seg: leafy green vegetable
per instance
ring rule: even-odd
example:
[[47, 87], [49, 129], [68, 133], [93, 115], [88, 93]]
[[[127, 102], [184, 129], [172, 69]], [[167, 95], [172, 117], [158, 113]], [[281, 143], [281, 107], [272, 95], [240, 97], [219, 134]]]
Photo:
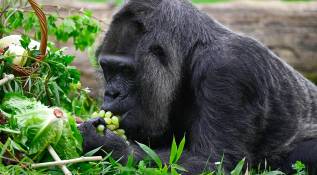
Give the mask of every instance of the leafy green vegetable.
[[59, 154], [61, 158], [66, 159], [77, 157], [82, 154], [82, 137], [77, 129], [75, 121], [73, 117], [60, 109], [56, 108], [50, 108], [38, 102], [34, 99], [29, 99], [23, 96], [16, 94], [9, 93], [6, 94], [2, 103], [1, 108], [6, 114], [9, 114], [17, 120], [17, 125], [21, 132], [21, 134], [14, 137], [14, 141], [20, 144], [27, 149], [27, 154], [37, 160], [41, 158], [46, 149], [49, 145], [53, 146]]
[[57, 144], [53, 145], [53, 147], [56, 151], [58, 155], [64, 159], [68, 159], [80, 157], [82, 150], [81, 146], [78, 140], [73, 136], [72, 131], [68, 122], [64, 122], [62, 127], [62, 134]]

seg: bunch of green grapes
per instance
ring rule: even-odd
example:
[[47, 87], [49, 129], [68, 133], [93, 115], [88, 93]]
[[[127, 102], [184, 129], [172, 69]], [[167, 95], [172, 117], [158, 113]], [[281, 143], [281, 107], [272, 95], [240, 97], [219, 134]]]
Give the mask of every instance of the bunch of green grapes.
[[119, 117], [113, 115], [112, 112], [108, 111], [106, 112], [103, 110], [102, 110], [98, 112], [95, 112], [91, 115], [94, 117], [101, 117], [105, 120], [106, 126], [105, 126], [102, 124], [98, 125], [97, 128], [97, 132], [102, 134], [106, 127], [110, 130], [117, 135], [121, 137], [125, 140], [127, 140], [127, 138], [123, 129], [119, 129]]

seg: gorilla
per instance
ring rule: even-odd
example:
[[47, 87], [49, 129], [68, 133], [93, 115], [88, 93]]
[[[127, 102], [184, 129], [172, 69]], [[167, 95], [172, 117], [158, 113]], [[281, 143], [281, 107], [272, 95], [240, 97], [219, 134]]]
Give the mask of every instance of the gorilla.
[[252, 38], [235, 33], [196, 9], [193, 5], [185, 0], [129, 0], [114, 16], [110, 28], [96, 53], [106, 82], [105, 87], [104, 102], [101, 108], [121, 116], [121, 128], [126, 129], [126, 134], [131, 144], [128, 145], [125, 141], [107, 129], [102, 137], [96, 133], [96, 126], [104, 121], [100, 118], [89, 120], [79, 126], [84, 138], [84, 148], [86, 152], [101, 146], [104, 152], [112, 152], [112, 157], [125, 162], [131, 153], [136, 161], [140, 160], [146, 155], [135, 141], [146, 144], [156, 151], [163, 161], [168, 162], [170, 147], [173, 137], [179, 142], [185, 135], [186, 139], [185, 150], [179, 163], [188, 170], [188, 174], [197, 174], [205, 170], [213, 170], [216, 162], [224, 158], [224, 168], [228, 172], [234, 168], [237, 162], [245, 157], [250, 167], [255, 167], [267, 163], [271, 168], [291, 172], [291, 164], [300, 159], [311, 170], [317, 166], [317, 87], [305, 78], [273, 53], [266, 47]]

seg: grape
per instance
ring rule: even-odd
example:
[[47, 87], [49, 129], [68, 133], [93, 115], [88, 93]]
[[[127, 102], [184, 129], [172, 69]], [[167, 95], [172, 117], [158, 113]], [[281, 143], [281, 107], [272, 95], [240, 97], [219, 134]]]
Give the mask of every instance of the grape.
[[116, 131], [118, 134], [120, 136], [125, 134], [125, 131], [122, 129], [117, 129]]
[[103, 117], [105, 116], [105, 111], [103, 110], [101, 110], [98, 115], [98, 116]]
[[112, 112], [108, 111], [106, 112], [104, 117], [106, 118], [110, 118], [112, 116]]
[[97, 126], [97, 131], [102, 133], [105, 129], [105, 126], [101, 124]]
[[117, 126], [119, 126], [119, 118], [117, 116], [113, 116], [111, 119], [112, 123], [113, 124]]
[[98, 113], [96, 112], [95, 111], [92, 115], [92, 117], [95, 117], [93, 118], [98, 117]]
[[107, 128], [112, 131], [118, 128], [116, 125], [109, 124], [111, 125], [107, 125]]
[[125, 140], [127, 140], [127, 139], [126, 135], [122, 135], [121, 137]]
[[107, 125], [108, 125], [112, 124], [112, 120], [109, 118], [104, 118], [105, 121]]

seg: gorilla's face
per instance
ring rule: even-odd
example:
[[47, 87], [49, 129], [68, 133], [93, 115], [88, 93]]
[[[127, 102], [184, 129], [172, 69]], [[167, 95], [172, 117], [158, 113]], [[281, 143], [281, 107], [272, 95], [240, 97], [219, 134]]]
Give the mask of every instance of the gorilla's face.
[[121, 116], [121, 128], [126, 130], [129, 138], [146, 137], [157, 137], [165, 133], [169, 126], [169, 118], [172, 105], [176, 98], [180, 84], [181, 64], [181, 56], [177, 55], [177, 44], [174, 42], [172, 34], [167, 30], [162, 29], [157, 23], [154, 28], [151, 24], [155, 18], [151, 16], [151, 21], [146, 21], [151, 14], [143, 12], [139, 13], [132, 11], [128, 4], [115, 15], [112, 23], [103, 43], [97, 52], [97, 57], [102, 68], [106, 82], [103, 109], [111, 111]]

